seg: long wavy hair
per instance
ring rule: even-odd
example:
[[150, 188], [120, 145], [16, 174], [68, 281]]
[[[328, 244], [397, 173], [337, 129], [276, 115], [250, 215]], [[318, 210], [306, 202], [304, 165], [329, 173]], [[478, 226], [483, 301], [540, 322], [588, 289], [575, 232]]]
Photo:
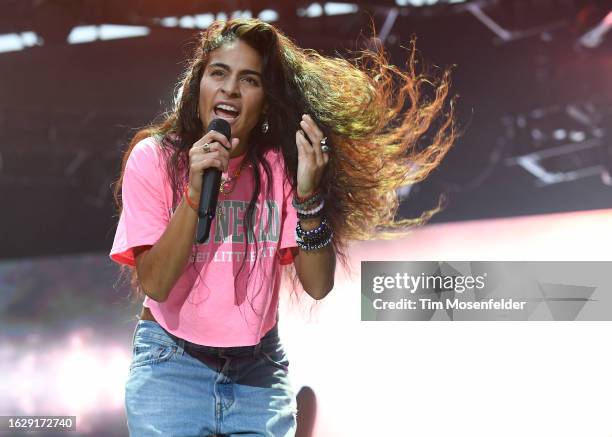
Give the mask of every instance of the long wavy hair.
[[[454, 98], [449, 98], [450, 70], [437, 75], [416, 72], [417, 54], [413, 40], [404, 71], [390, 63], [381, 45], [354, 53], [352, 59], [324, 56], [314, 50], [301, 48], [274, 26], [256, 19], [236, 19], [225, 22], [217, 21], [199, 35], [195, 52], [177, 86], [179, 92], [173, 108], [162, 116], [162, 120], [136, 132], [124, 154], [121, 174], [115, 185], [114, 193], [118, 211], [122, 210], [121, 187], [126, 163], [133, 146], [148, 136], [156, 136], [166, 152], [166, 170], [174, 192], [173, 207], [179, 202], [181, 189], [187, 178], [189, 149], [205, 132], [198, 114], [199, 84], [211, 52], [223, 45], [241, 39], [262, 55], [263, 65], [262, 80], [270, 130], [263, 136], [259, 123], [251, 133], [246, 157], [254, 166], [254, 193], [245, 212], [244, 228], [252, 230], [255, 205], [261, 186], [260, 165], [270, 181], [270, 169], [263, 157], [266, 150], [275, 149], [282, 153], [286, 177], [295, 191], [298, 159], [295, 137], [302, 114], [309, 113], [331, 142], [330, 159], [321, 184], [325, 201], [325, 213], [334, 231], [333, 248], [343, 266], [348, 269], [347, 243], [352, 240], [396, 237], [425, 222], [442, 208], [442, 202], [415, 218], [395, 220], [399, 204], [397, 189], [423, 180], [438, 166], [458, 135], [454, 115]], [[138, 289], [134, 271], [131, 284]]]

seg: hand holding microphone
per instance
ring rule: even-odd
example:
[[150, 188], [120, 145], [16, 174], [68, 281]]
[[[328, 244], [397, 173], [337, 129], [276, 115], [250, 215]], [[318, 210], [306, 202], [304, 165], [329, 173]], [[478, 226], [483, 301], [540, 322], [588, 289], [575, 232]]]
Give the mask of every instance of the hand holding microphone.
[[221, 172], [227, 171], [231, 151], [239, 144], [238, 138], [233, 138], [230, 144], [231, 130], [229, 123], [222, 119], [213, 119], [210, 124], [205, 135], [193, 145], [189, 152], [189, 182], [188, 195], [191, 203], [195, 204], [199, 201], [198, 214], [199, 218], [196, 241], [201, 244], [208, 238], [211, 222], [214, 217], [219, 191], [221, 176]]

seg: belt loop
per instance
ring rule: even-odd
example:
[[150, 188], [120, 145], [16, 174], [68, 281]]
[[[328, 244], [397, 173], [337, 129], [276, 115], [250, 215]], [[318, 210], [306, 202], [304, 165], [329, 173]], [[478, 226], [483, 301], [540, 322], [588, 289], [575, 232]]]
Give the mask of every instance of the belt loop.
[[176, 336], [177, 344], [177, 354], [180, 355], [184, 355], [185, 345], [185, 340], [181, 338], [177, 337]]
[[177, 347], [177, 354], [182, 355], [184, 354], [185, 346], [186, 341], [183, 339], [173, 334], [162, 328], [165, 332], [168, 337], [173, 340]]

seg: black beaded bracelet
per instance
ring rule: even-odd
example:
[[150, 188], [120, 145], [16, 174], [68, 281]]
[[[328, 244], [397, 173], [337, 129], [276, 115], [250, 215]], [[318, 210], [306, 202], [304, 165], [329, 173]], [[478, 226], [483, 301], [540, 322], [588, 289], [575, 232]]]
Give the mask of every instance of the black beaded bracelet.
[[331, 233], [331, 228], [328, 226], [323, 227], [319, 232], [307, 234], [308, 231], [298, 231], [296, 227], [296, 235], [303, 239], [308, 241], [318, 239], [324, 238], [329, 235], [330, 231]]
[[304, 230], [301, 225], [301, 222], [298, 221], [296, 228], [296, 234], [307, 238], [319, 234], [323, 232], [327, 229], [329, 229], [326, 218], [323, 217], [318, 227], [314, 229], [310, 230]]
[[299, 221], [296, 227], [296, 241], [299, 247], [304, 250], [314, 250], [322, 248], [330, 244], [333, 237], [333, 231], [328, 225], [326, 218], [324, 216], [320, 224], [317, 228], [307, 231], [302, 228]]
[[333, 233], [331, 231], [315, 238], [310, 239], [306, 239], [298, 237], [296, 237], [296, 242], [300, 242], [304, 244], [311, 245], [316, 245], [325, 243], [332, 237]]
[[333, 231], [329, 228], [328, 227], [325, 231], [320, 234], [313, 236], [296, 235], [296, 240], [300, 239], [299, 240], [305, 243], [312, 244], [317, 244], [322, 242], [329, 238], [332, 232]]
[[329, 245], [333, 238], [333, 233], [331, 230], [328, 238], [320, 242], [306, 242], [302, 240], [298, 237], [296, 240], [297, 244], [302, 250], [309, 251], [320, 249]]

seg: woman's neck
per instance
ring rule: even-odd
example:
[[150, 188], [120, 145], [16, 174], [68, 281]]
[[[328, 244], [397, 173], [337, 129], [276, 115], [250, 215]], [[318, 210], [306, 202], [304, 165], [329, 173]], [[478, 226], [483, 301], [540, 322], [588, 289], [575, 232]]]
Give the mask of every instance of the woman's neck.
[[230, 154], [230, 158], [235, 158], [244, 155], [248, 149], [248, 146], [246, 140], [243, 144], [242, 139], [235, 149], [234, 148]]

